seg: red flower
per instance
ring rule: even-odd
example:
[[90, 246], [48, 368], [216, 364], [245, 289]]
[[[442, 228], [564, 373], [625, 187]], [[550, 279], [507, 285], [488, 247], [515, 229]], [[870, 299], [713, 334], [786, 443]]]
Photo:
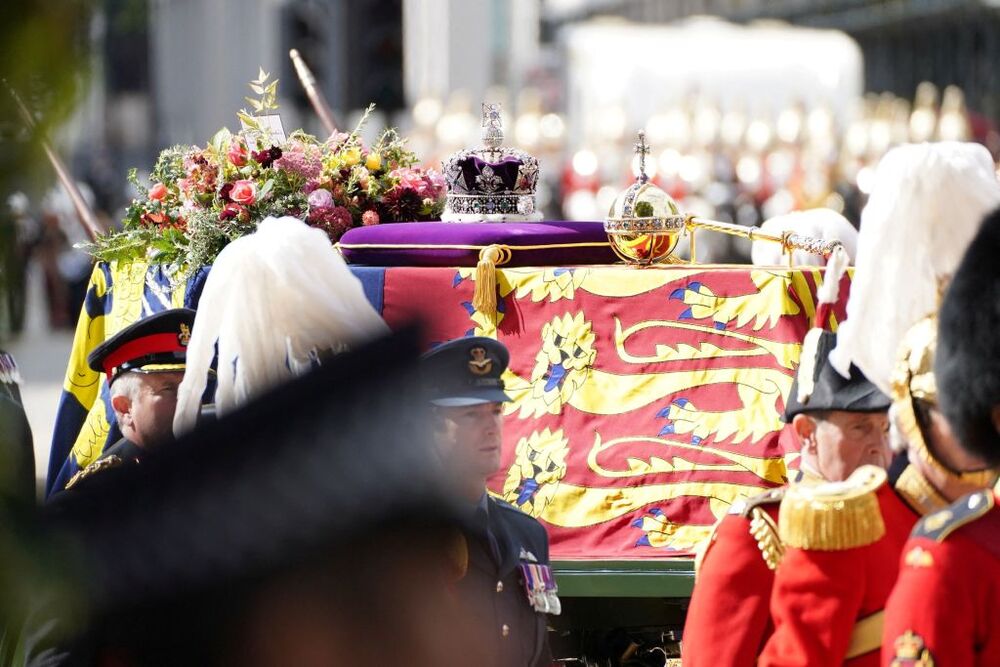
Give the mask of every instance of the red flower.
[[140, 215], [140, 222], [149, 226], [161, 226], [168, 222], [169, 220], [168, 216], [163, 213], [149, 212], [145, 212]]
[[222, 221], [235, 219], [242, 220], [246, 220], [248, 217], [248, 212], [246, 208], [236, 203], [228, 203], [219, 214], [219, 219]]
[[362, 215], [362, 224], [365, 226], [371, 226], [379, 224], [380, 220], [378, 213], [374, 210], [366, 210]]
[[167, 187], [161, 183], [155, 183], [149, 191], [148, 195], [150, 200], [159, 201], [163, 201], [166, 197], [168, 193]]
[[271, 148], [253, 152], [252, 155], [253, 159], [265, 168], [271, 166], [271, 164], [282, 156], [282, 151], [279, 147], [273, 146]]
[[231, 201], [244, 206], [249, 206], [255, 203], [257, 194], [256, 187], [253, 181], [244, 179], [234, 182], [228, 196]]

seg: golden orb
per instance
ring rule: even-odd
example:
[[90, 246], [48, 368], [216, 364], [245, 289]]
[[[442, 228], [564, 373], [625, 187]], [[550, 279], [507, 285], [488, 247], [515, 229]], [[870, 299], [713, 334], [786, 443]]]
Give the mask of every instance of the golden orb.
[[612, 248], [621, 259], [630, 264], [644, 266], [673, 261], [673, 254], [681, 234], [686, 230], [686, 218], [680, 211], [675, 201], [664, 191], [652, 183], [639, 181], [633, 184], [616, 198], [605, 221], [605, 230]]

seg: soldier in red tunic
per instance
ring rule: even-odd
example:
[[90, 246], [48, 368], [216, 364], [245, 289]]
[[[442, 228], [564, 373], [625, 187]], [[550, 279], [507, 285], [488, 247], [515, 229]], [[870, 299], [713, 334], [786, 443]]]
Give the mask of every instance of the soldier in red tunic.
[[[688, 667], [711, 666], [752, 667], [772, 629], [768, 607], [775, 570], [784, 550], [777, 534], [778, 509], [785, 487], [768, 491], [750, 500], [738, 501], [716, 526], [697, 567], [697, 580], [687, 616], [683, 638], [684, 664]], [[861, 464], [888, 465], [890, 453], [886, 436], [889, 399], [855, 368], [848, 380], [840, 376], [825, 360], [835, 341], [835, 333], [815, 331], [819, 343], [802, 352], [816, 363], [801, 363], [800, 373], [792, 387], [785, 412], [785, 421], [790, 423], [802, 445], [800, 467], [795, 479], [842, 481]]]
[[[898, 580], [887, 603], [882, 652], [883, 664], [893, 667], [931, 667], [935, 665], [1000, 666], [1000, 514], [996, 489], [985, 489], [971, 494], [920, 521], [904, 547]], [[1000, 248], [1000, 211], [988, 217], [962, 261], [942, 305], [936, 366], [942, 408], [961, 445], [952, 465], [966, 467], [1000, 466], [1000, 360], [995, 337], [1000, 325], [1000, 271], [996, 262]]]
[[[846, 320], [838, 334], [838, 346], [830, 355], [831, 363], [843, 372], [852, 361], [894, 400], [890, 413], [896, 455], [888, 475], [873, 466], [859, 469], [846, 482], [791, 486], [781, 504], [779, 535], [786, 549], [772, 589], [771, 612], [775, 628], [761, 655], [759, 665], [879, 665], [885, 605], [897, 576], [903, 545], [920, 516], [933, 512], [964, 495], [995, 481], [995, 471], [961, 465], [960, 450], [938, 408], [933, 369], [936, 321], [922, 316], [935, 310], [939, 280], [949, 275], [980, 226], [984, 213], [1000, 203], [1000, 190], [988, 152], [973, 144], [943, 143], [899, 147], [887, 154], [877, 170], [875, 190], [863, 215], [855, 276]], [[955, 206], [945, 235], [933, 204], [945, 198]]]

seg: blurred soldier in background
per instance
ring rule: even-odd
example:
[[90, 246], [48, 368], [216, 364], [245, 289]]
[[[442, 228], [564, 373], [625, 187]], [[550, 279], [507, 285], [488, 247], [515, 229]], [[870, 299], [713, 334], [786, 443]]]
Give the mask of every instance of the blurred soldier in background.
[[[961, 498], [952, 505], [919, 521], [903, 551], [899, 578], [887, 604], [882, 653], [885, 665], [1000, 665], [1000, 516], [996, 489], [984, 489]], [[935, 368], [942, 409], [958, 439], [962, 461], [978, 467], [1000, 466], [1000, 357], [996, 344], [996, 333], [1000, 328], [1000, 274], [997, 259], [1000, 254], [1000, 212], [994, 212], [986, 221], [959, 266], [941, 307]]]
[[21, 381], [20, 374], [14, 359], [10, 354], [0, 351], [0, 461], [4, 462], [0, 468], [0, 497], [11, 499], [27, 504], [32, 504], [35, 500], [35, 465], [32, 433], [23, 407], [19, 385]]
[[452, 591], [457, 574], [453, 547], [459, 526], [450, 488], [430, 445], [426, 406], [414, 375], [417, 337], [408, 331], [329, 359], [322, 366], [263, 394], [215, 421], [203, 422], [190, 434], [125, 475], [97, 476], [69, 502], [51, 511], [43, 526], [78, 576], [69, 596], [77, 604], [52, 610], [61, 623], [58, 634], [38, 623], [33, 636], [45, 634], [35, 653], [54, 659], [52, 664], [305, 666], [406, 664], [421, 667], [459, 667], [490, 664], [483, 643], [486, 631]]

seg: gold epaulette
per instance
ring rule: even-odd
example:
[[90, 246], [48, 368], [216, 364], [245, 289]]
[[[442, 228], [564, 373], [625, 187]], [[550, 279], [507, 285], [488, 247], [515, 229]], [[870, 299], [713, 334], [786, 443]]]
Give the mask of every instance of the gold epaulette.
[[[767, 511], [763, 509], [764, 505], [780, 503], [785, 493], [785, 486], [764, 492], [749, 499], [742, 498], [732, 503], [727, 514], [740, 516], [750, 521], [749, 531], [756, 541], [765, 562], [770, 569], [776, 569], [784, 553], [784, 548], [779, 537], [777, 527]], [[720, 519], [713, 528], [708, 540], [696, 553], [695, 564], [696, 579], [707, 551], [715, 542]]]
[[980, 490], [967, 495], [945, 508], [924, 517], [918, 522], [911, 533], [911, 537], [924, 537], [940, 542], [944, 541], [949, 535], [962, 526], [972, 522], [988, 513], [994, 505], [994, 493], [989, 490]]
[[110, 455], [99, 459], [73, 475], [67, 483], [65, 489], [70, 490], [81, 481], [91, 476], [100, 472], [118, 467], [125, 461], [116, 455]]
[[769, 569], [775, 570], [780, 562], [784, 554], [784, 546], [780, 538], [778, 528], [774, 521], [764, 508], [765, 505], [780, 503], [784, 497], [787, 487], [781, 487], [767, 491], [749, 499], [741, 499], [733, 503], [728, 513], [738, 515], [750, 521], [749, 530], [756, 541], [762, 557]]
[[808, 550], [830, 551], [850, 549], [872, 544], [884, 536], [885, 528], [876, 492], [887, 480], [885, 471], [875, 466], [866, 465], [858, 469], [845, 481], [794, 485], [788, 488], [782, 501], [779, 518], [779, 536], [785, 545]]

